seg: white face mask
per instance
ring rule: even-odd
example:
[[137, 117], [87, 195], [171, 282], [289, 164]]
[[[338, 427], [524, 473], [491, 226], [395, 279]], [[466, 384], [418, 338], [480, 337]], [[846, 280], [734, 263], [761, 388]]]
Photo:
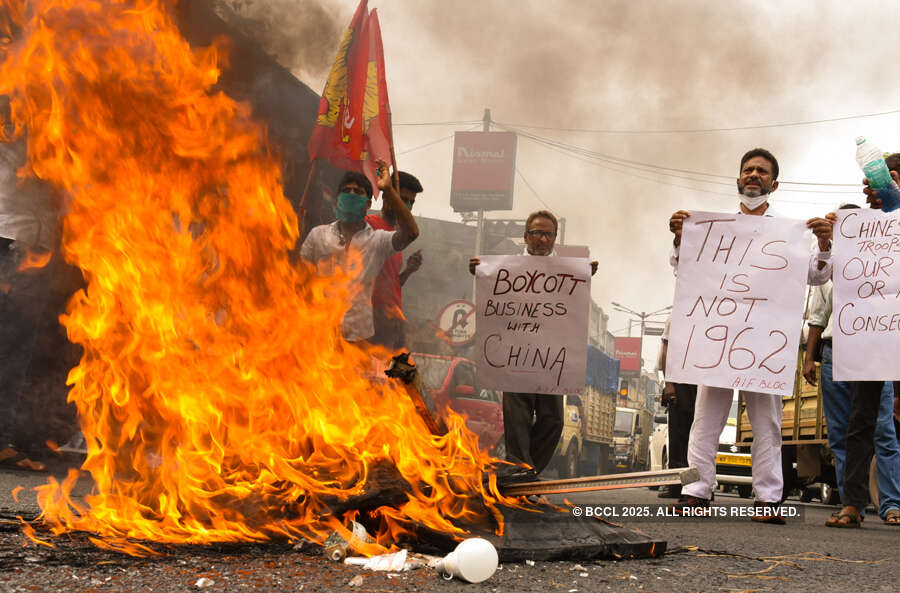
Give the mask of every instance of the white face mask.
[[769, 198], [769, 194], [763, 194], [755, 197], [749, 196], [743, 194], [739, 194], [740, 201], [746, 208], [750, 210], [754, 210], [758, 208], [764, 204]]

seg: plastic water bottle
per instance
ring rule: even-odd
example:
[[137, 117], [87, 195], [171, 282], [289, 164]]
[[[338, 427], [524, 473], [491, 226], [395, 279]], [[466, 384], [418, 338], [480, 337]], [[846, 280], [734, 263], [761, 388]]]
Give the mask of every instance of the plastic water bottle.
[[870, 188], [878, 190], [878, 196], [882, 201], [882, 210], [886, 212], [894, 210], [900, 207], [900, 187], [893, 181], [880, 149], [861, 136], [856, 138], [857, 149], [856, 160], [868, 180]]

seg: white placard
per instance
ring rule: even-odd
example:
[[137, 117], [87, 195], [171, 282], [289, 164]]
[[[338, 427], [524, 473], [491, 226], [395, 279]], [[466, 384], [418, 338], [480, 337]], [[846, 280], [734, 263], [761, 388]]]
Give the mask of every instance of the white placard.
[[480, 265], [476, 266], [476, 338], [479, 387], [513, 392], [558, 394], [582, 392], [586, 381], [589, 300], [591, 272], [588, 259], [551, 256], [482, 256]]
[[810, 237], [803, 222], [783, 218], [702, 212], [692, 212], [684, 224], [673, 311], [671, 318], [665, 379], [678, 383], [688, 383], [783, 395], [793, 393], [810, 253]]
[[834, 227], [833, 316], [833, 373], [835, 381], [900, 380], [900, 212], [885, 213], [879, 210], [838, 210], [838, 221]]

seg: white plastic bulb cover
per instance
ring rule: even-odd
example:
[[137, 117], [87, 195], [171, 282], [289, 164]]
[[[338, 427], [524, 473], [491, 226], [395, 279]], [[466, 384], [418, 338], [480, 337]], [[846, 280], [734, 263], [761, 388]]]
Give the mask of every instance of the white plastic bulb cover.
[[498, 567], [498, 555], [494, 546], [488, 541], [482, 538], [470, 538], [460, 543], [455, 550], [446, 556], [438, 566], [438, 570], [447, 575], [459, 578], [471, 583], [479, 583], [486, 580], [492, 576]]

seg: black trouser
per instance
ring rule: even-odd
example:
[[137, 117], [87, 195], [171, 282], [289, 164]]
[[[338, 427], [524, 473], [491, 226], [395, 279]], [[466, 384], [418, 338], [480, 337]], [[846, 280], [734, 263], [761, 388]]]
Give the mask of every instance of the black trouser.
[[25, 249], [11, 249], [11, 241], [0, 237], [0, 450], [13, 443], [17, 424], [16, 411], [31, 362], [35, 343], [47, 300], [49, 282], [47, 268], [18, 272], [18, 267], [25, 255]]
[[538, 474], [547, 466], [552, 458], [563, 429], [563, 397], [558, 395], [504, 392], [503, 397], [503, 413], [507, 459], [514, 462], [523, 462], [530, 465]]
[[874, 451], [874, 436], [884, 383], [883, 381], [850, 382], [851, 393], [850, 416], [847, 431], [846, 458], [843, 482], [843, 504], [862, 509], [869, 503], [869, 470]]
[[675, 468], [688, 467], [687, 455], [690, 430], [693, 422], [696, 402], [697, 388], [695, 384], [674, 384], [676, 399], [674, 403], [668, 406], [668, 468]]
[[405, 320], [395, 314], [389, 313], [382, 308], [373, 307], [373, 320], [375, 332], [374, 336], [369, 340], [371, 343], [381, 345], [389, 349], [396, 350], [400, 350], [406, 348], [406, 341], [405, 330], [406, 324]]

